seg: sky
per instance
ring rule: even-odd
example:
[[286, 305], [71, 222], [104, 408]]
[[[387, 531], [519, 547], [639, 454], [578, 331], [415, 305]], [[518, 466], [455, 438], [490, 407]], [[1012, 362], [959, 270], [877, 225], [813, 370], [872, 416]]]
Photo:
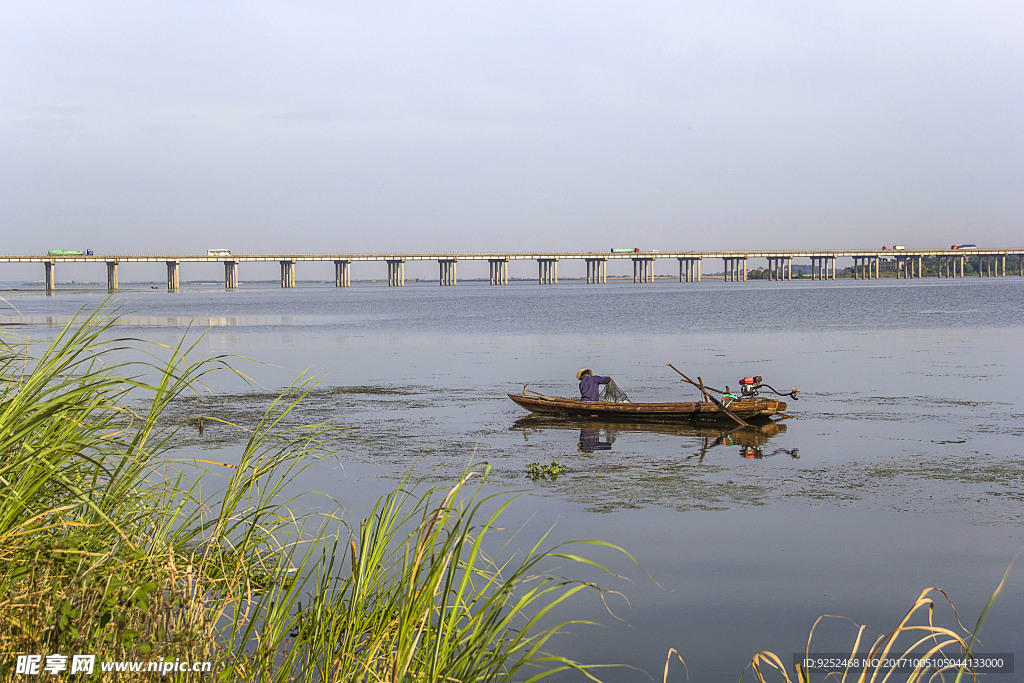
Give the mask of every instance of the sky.
[[895, 244], [936, 249], [960, 242], [995, 248], [1024, 248], [1024, 1], [802, 0], [460, 2], [216, 1], [0, 0], [0, 230], [5, 254], [37, 254], [56, 247], [118, 254], [197, 253], [224, 247], [239, 253], [289, 253], [605, 251], [612, 247], [672, 250], [859, 249]]

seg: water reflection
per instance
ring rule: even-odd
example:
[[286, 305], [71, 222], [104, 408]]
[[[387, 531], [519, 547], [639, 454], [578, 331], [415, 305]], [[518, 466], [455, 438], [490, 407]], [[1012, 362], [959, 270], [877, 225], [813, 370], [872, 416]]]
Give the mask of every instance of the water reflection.
[[616, 438], [616, 432], [603, 429], [583, 428], [580, 431], [578, 446], [579, 451], [589, 452], [600, 450], [611, 450]]
[[622, 435], [649, 433], [702, 439], [702, 444], [698, 453], [685, 457], [702, 462], [708, 450], [721, 446], [739, 446], [741, 457], [748, 459], [761, 459], [785, 454], [794, 459], [799, 459], [799, 448], [788, 449], [780, 448], [766, 451], [763, 446], [773, 437], [786, 431], [786, 424], [776, 421], [733, 428], [728, 425], [709, 425], [623, 422], [530, 415], [516, 420], [509, 430], [519, 431], [528, 439], [532, 435], [548, 430], [579, 430], [578, 450], [582, 452], [610, 451], [618, 438]]
[[746, 459], [763, 459], [767, 457], [772, 457], [781, 454], [789, 455], [794, 460], [799, 459], [799, 448], [790, 449], [778, 448], [766, 454], [761, 446], [742, 446], [740, 450], [741, 456]]
[[[197, 329], [208, 328], [228, 328], [245, 327], [263, 330], [270, 327], [284, 327], [313, 324], [318, 321], [315, 316], [273, 315], [207, 315], [197, 314], [176, 316], [124, 315], [115, 322], [120, 326], [146, 328], [184, 329], [189, 327]], [[24, 326], [48, 328], [62, 328], [73, 319], [74, 315], [9, 315], [0, 315], [0, 326]]]

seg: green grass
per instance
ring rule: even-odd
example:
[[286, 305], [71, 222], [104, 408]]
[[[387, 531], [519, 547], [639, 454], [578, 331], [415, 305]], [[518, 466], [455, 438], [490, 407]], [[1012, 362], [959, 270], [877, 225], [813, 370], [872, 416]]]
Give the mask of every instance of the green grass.
[[[155, 660], [210, 661], [216, 681], [534, 681], [568, 668], [596, 681], [596, 670], [545, 651], [551, 637], [574, 622], [557, 617], [579, 592], [602, 590], [594, 584], [546, 574], [554, 561], [604, 568], [572, 550], [575, 544], [551, 545], [546, 536], [524, 546], [497, 525], [512, 498], [484, 495], [486, 472], [470, 473], [448, 490], [401, 488], [381, 499], [356, 530], [347, 528], [336, 515], [299, 515], [304, 506], [285, 492], [312, 457], [330, 452], [340, 432], [325, 425], [294, 426], [288, 416], [313, 384], [302, 380], [282, 394], [249, 430], [242, 455], [237, 463], [179, 461], [171, 450], [176, 428], [160, 418], [171, 403], [200, 388], [210, 372], [230, 370], [226, 357], [189, 362], [192, 347], [168, 347], [112, 335], [115, 319], [102, 312], [76, 318], [45, 348], [6, 338], [0, 344], [0, 564], [0, 676], [12, 677], [16, 654], [96, 654], [99, 661]], [[200, 680], [199, 674], [174, 673], [170, 680]], [[582, 546], [623, 552], [604, 543], [586, 541]]]

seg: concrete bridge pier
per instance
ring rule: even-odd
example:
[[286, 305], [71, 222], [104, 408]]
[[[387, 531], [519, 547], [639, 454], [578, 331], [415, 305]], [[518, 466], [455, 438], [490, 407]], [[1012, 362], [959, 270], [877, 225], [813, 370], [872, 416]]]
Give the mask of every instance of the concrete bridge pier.
[[404, 286], [405, 282], [404, 269], [404, 259], [387, 259], [388, 275], [388, 286]]
[[440, 272], [439, 277], [439, 284], [442, 286], [455, 286], [457, 283], [457, 274], [456, 269], [457, 259], [445, 259], [443, 260], [438, 260]]
[[643, 258], [632, 258], [633, 264], [633, 279], [634, 283], [648, 283], [653, 281], [653, 267], [654, 259], [649, 257]]
[[55, 261], [50, 261], [44, 262], [44, 271], [45, 287], [47, 292], [51, 292], [55, 290]]
[[57, 283], [56, 279], [57, 263], [56, 261], [43, 261], [43, 278], [46, 282], [46, 291], [51, 292], [56, 289]]
[[724, 267], [724, 281], [746, 281], [747, 277], [747, 257], [723, 257]]
[[606, 283], [606, 274], [607, 258], [586, 258], [587, 276], [586, 282], [589, 284], [597, 284]]
[[917, 278], [921, 277], [921, 270], [923, 262], [923, 257], [910, 255], [912, 256], [896, 256], [897, 268], [896, 272], [897, 278]]
[[508, 267], [508, 258], [502, 259], [488, 259], [490, 271], [490, 285], [508, 285], [508, 279], [507, 273]]
[[179, 291], [179, 271], [180, 261], [175, 260], [173, 261], [166, 261], [167, 273], [167, 292], [175, 292]]
[[903, 278], [907, 277], [906, 272], [906, 265], [907, 260], [906, 257], [896, 256], [895, 259], [895, 275], [897, 279]]
[[[983, 274], [986, 276], [1005, 276], [1005, 263], [1006, 257], [991, 256], [979, 257], [979, 277]], [[1000, 266], [1002, 266], [1002, 270], [1000, 272]]]
[[295, 288], [295, 260], [282, 260], [279, 261], [281, 269], [281, 288]]
[[937, 256], [937, 268], [936, 277], [957, 277], [957, 265], [959, 261], [959, 277], [964, 277], [965, 273], [965, 257], [959, 256]]
[[107, 271], [107, 282], [108, 292], [116, 292], [118, 289], [118, 261], [106, 261]]
[[874, 256], [864, 256], [858, 257], [854, 256], [854, 279], [870, 279], [879, 277], [879, 259]]
[[869, 276], [871, 276], [873, 270], [873, 277], [876, 279], [880, 279], [880, 266], [881, 258], [873, 256], [869, 258], [868, 264]]
[[678, 257], [680, 271], [679, 278], [679, 282], [700, 282], [701, 278], [701, 258], [696, 258]]
[[238, 288], [238, 261], [231, 260], [233, 261], [224, 261], [225, 273], [225, 288], [229, 290], [233, 290]]
[[792, 257], [768, 257], [769, 267], [768, 266], [769, 278], [767, 279], [776, 281], [783, 280], [792, 280]]
[[557, 269], [558, 259], [538, 259], [539, 277], [539, 284], [557, 284], [558, 280]]
[[836, 258], [833, 256], [822, 256], [820, 257], [811, 257], [812, 265], [812, 280], [824, 280], [835, 279], [835, 266]]
[[350, 272], [351, 260], [334, 260], [335, 267], [336, 287], [351, 287]]
[[912, 256], [897, 257], [898, 264], [897, 273], [898, 277], [902, 276], [904, 278], [915, 278], [915, 273], [916, 259]]

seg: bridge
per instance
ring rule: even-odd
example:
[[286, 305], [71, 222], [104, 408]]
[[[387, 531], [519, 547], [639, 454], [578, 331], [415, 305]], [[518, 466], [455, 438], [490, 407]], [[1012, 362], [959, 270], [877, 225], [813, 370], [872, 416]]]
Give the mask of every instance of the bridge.
[[439, 269], [439, 284], [444, 287], [457, 285], [457, 264], [461, 261], [488, 261], [490, 270], [490, 285], [508, 285], [508, 262], [516, 260], [535, 260], [538, 265], [538, 283], [543, 285], [558, 284], [558, 261], [573, 260], [586, 262], [586, 283], [593, 284], [607, 283], [607, 265], [610, 260], [632, 260], [634, 283], [652, 282], [654, 260], [673, 259], [678, 261], [679, 282], [701, 282], [702, 261], [712, 259], [723, 261], [724, 281], [746, 281], [748, 259], [762, 258], [767, 260], [766, 280], [792, 281], [793, 260], [808, 259], [811, 265], [811, 279], [835, 279], [838, 259], [852, 259], [854, 277], [860, 279], [880, 278], [880, 262], [894, 259], [896, 277], [922, 278], [924, 257], [936, 258], [936, 277], [964, 277], [967, 257], [979, 257], [979, 276], [1006, 275], [1007, 257], [1017, 257], [1019, 276], [1024, 276], [1024, 249], [970, 249], [909, 250], [769, 251], [676, 252], [644, 251], [582, 252], [401, 253], [351, 254], [231, 254], [224, 250], [201, 254], [175, 254], [153, 255], [70, 253], [39, 255], [0, 255], [0, 263], [43, 263], [46, 291], [56, 289], [56, 264], [106, 263], [108, 291], [118, 290], [118, 266], [122, 263], [165, 263], [168, 292], [179, 291], [181, 263], [223, 263], [225, 288], [230, 290], [239, 288], [239, 264], [247, 262], [279, 262], [281, 271], [281, 288], [295, 287], [297, 263], [332, 261], [335, 265], [335, 286], [351, 286], [351, 266], [354, 262], [369, 261], [386, 263], [388, 286], [405, 286], [404, 263], [412, 261], [437, 261]]

